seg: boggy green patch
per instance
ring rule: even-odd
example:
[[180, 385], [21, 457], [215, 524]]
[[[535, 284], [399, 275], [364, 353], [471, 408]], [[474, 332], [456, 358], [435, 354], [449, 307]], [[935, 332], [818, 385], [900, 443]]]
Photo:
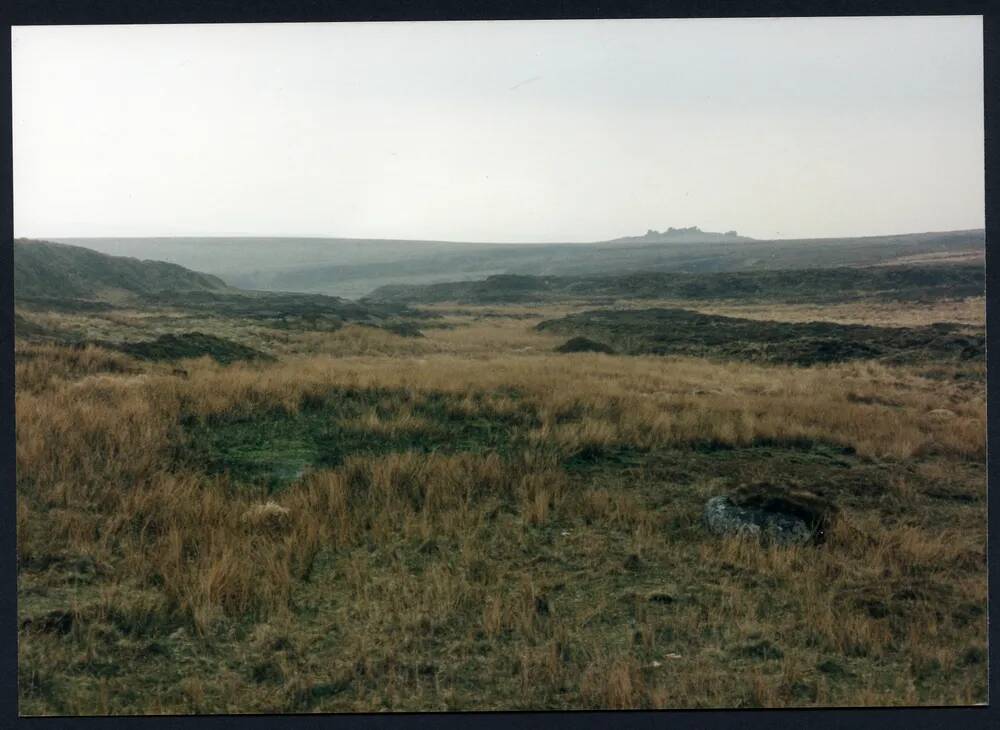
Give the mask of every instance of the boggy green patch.
[[507, 451], [521, 430], [537, 425], [537, 417], [530, 408], [511, 413], [493, 411], [489, 394], [473, 394], [470, 410], [467, 399], [444, 393], [416, 394], [403, 390], [371, 389], [335, 389], [323, 395], [304, 398], [297, 413], [275, 408], [240, 414], [228, 414], [205, 419], [183, 418], [185, 437], [184, 459], [212, 473], [227, 473], [238, 482], [262, 484], [272, 491], [298, 478], [309, 468], [330, 468], [340, 465], [350, 455], [373, 455], [404, 451], [457, 453], [462, 452]]

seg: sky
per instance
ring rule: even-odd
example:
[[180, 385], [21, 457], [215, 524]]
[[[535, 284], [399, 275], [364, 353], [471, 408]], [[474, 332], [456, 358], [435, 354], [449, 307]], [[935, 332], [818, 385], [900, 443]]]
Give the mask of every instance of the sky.
[[982, 22], [979, 16], [946, 17], [435, 22], [16, 27], [12, 29], [15, 236], [25, 237], [272, 235], [514, 242], [594, 241], [688, 225], [764, 238], [867, 235], [977, 228], [984, 226], [983, 75]]

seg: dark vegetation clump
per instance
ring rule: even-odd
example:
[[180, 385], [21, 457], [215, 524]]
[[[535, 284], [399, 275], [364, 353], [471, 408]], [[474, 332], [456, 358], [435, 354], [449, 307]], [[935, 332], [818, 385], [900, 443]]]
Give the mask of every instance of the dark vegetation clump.
[[615, 350], [611, 347], [603, 343], [582, 336], [578, 336], [570, 339], [560, 346], [556, 348], [556, 352], [565, 353], [594, 352], [609, 354], [615, 354]]
[[179, 307], [186, 310], [211, 312], [212, 316], [263, 320], [284, 328], [306, 328], [311, 324], [326, 321], [338, 324], [347, 321], [366, 323], [383, 323], [392, 318], [403, 316], [422, 319], [436, 316], [430, 313], [418, 312], [400, 304], [360, 303], [333, 296], [303, 293], [228, 290], [187, 292], [181, 294], [169, 292], [156, 292], [144, 296], [145, 303], [154, 306]]
[[827, 499], [816, 494], [795, 488], [791, 488], [767, 482], [758, 482], [741, 486], [730, 495], [730, 500], [739, 507], [789, 515], [803, 521], [815, 533], [817, 541], [822, 541], [835, 521], [839, 511], [836, 505]]
[[540, 331], [600, 338], [614, 344], [622, 343], [618, 351], [628, 354], [686, 355], [805, 366], [862, 359], [884, 360], [901, 363], [925, 362], [932, 360], [969, 360], [985, 356], [985, 336], [962, 333], [960, 325], [941, 323], [918, 327], [889, 327], [825, 322], [784, 322], [755, 320], [706, 314], [679, 308], [651, 308], [640, 310], [591, 310], [540, 323], [537, 327]]
[[223, 364], [227, 364], [242, 360], [273, 360], [270, 355], [233, 341], [200, 332], [189, 332], [178, 334], [166, 334], [150, 341], [116, 343], [100, 342], [94, 343], [110, 349], [114, 349], [140, 359], [162, 361], [208, 356]]
[[413, 322], [403, 321], [382, 325], [381, 328], [399, 336], [417, 338], [424, 337], [424, 335], [418, 327]]

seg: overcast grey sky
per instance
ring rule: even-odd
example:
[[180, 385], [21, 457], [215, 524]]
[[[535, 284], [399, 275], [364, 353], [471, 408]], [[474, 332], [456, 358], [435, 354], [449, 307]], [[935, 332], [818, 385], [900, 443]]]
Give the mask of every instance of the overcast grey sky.
[[12, 29], [15, 232], [17, 236], [302, 235], [478, 241], [587, 241], [690, 225], [763, 237], [858, 235], [983, 227], [984, 222], [982, 30], [980, 17], [899, 18], [874, 18], [34, 27]]

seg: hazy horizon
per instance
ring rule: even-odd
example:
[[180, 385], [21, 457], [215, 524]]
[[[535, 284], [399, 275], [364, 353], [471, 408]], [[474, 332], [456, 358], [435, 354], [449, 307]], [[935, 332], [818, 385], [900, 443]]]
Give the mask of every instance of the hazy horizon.
[[690, 226], [764, 239], [869, 236], [984, 228], [982, 19], [978, 16], [939, 17], [182, 25], [152, 26], [37, 26], [12, 28], [15, 236], [32, 238], [235, 237], [339, 238], [511, 243], [590, 242]]
[[[498, 240], [488, 241], [452, 240], [419, 238], [385, 238], [351, 237], [321, 234], [282, 234], [224, 233], [161, 235], [152, 234], [139, 236], [125, 235], [93, 236], [58, 235], [54, 236], [22, 236], [18, 235], [14, 237], [32, 240], [48, 240], [54, 242], [62, 240], [84, 241], [88, 240], [141, 239], [251, 239], [307, 239], [330, 240], [363, 240], [393, 242], [411, 242], [498, 245], [520, 246], [543, 245], [607, 243], [622, 238], [641, 238], [644, 232], [629, 234], [609, 239], [568, 241], [570, 240], [552, 241], [528, 240], [515, 242]], [[747, 237], [757, 241], [778, 240], [794, 241], [799, 240], [847, 239], [854, 238], [875, 238], [913, 235], [985, 230], [984, 226], [972, 228], [926, 231], [898, 231], [887, 233], [846, 235], [842, 236], [786, 236], [766, 238]], [[722, 231], [707, 231], [700, 229], [707, 233], [725, 233]]]

